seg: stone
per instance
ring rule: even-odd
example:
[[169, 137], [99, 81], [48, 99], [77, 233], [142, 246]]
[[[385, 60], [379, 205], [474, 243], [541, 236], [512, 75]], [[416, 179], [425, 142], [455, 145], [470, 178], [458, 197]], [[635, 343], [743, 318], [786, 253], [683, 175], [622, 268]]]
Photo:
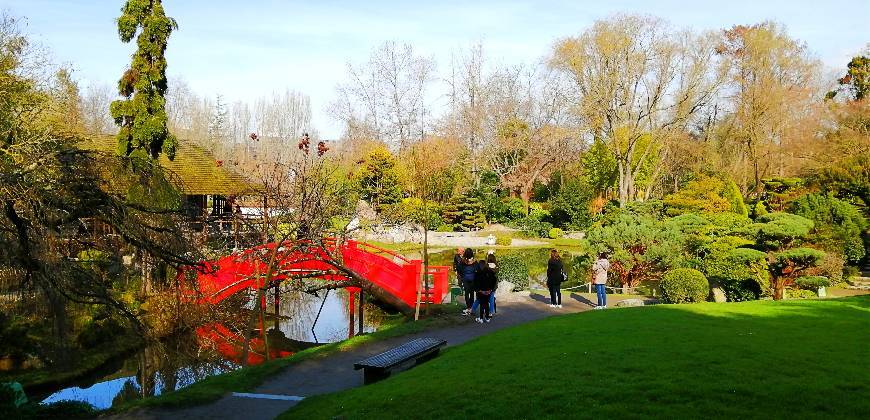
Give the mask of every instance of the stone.
[[724, 292], [721, 288], [717, 287], [713, 287], [715, 288], [711, 288], [711, 293], [713, 297], [713, 301], [717, 303], [722, 303], [727, 302], [727, 298]]
[[631, 307], [644, 306], [645, 304], [644, 300], [636, 298], [631, 298], [620, 301], [615, 305], [618, 307]]
[[504, 281], [499, 281], [496, 291], [496, 299], [505, 298], [512, 294], [515, 286], [512, 282]]

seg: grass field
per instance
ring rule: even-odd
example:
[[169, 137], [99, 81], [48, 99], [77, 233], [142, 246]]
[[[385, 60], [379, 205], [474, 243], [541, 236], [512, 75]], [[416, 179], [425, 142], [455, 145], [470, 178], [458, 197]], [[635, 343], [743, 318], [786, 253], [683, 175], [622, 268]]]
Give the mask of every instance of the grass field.
[[776, 302], [768, 301], [728, 304], [663, 305], [651, 307], [606, 310], [556, 317], [496, 332], [447, 351], [434, 360], [375, 384], [339, 393], [308, 398], [281, 418], [317, 419], [328, 418], [640, 418], [866, 418], [870, 410], [870, 302], [867, 296], [838, 299]]

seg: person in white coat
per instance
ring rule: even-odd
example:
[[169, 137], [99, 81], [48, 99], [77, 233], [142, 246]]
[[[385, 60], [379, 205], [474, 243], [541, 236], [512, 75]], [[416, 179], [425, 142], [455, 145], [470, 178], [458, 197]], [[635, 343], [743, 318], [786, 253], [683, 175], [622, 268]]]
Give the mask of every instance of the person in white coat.
[[606, 253], [603, 252], [598, 255], [598, 259], [592, 264], [592, 282], [595, 288], [597, 296], [597, 306], [593, 309], [603, 309], [607, 308], [606, 295], [606, 291], [605, 286], [607, 282], [608, 272], [611, 266]]

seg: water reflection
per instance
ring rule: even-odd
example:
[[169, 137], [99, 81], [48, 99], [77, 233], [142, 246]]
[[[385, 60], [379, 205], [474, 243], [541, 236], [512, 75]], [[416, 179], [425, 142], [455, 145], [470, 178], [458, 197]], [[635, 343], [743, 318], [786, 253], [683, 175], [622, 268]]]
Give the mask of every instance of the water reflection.
[[[100, 409], [108, 408], [117, 403], [158, 395], [169, 390], [178, 390], [210, 376], [240, 368], [244, 355], [244, 328], [250, 316], [250, 308], [254, 306], [250, 295], [246, 302], [237, 300], [231, 303], [236, 307], [231, 318], [205, 324], [197, 328], [193, 333], [174, 337], [151, 345], [125, 359], [94, 380], [83, 380], [69, 387], [54, 391], [44, 398], [43, 402], [70, 400], [87, 402]], [[314, 296], [290, 291], [283, 285], [277, 300], [273, 290], [267, 294], [267, 313], [262, 325], [258, 323], [250, 337], [247, 363], [252, 365], [264, 362], [266, 347], [262, 331], [266, 330], [270, 358], [286, 357], [316, 345], [346, 339], [354, 331], [358, 321], [350, 311], [349, 302], [354, 299], [354, 310], [358, 311], [359, 300], [343, 289]], [[365, 303], [363, 332], [377, 331], [385, 315], [383, 311], [371, 303]]]

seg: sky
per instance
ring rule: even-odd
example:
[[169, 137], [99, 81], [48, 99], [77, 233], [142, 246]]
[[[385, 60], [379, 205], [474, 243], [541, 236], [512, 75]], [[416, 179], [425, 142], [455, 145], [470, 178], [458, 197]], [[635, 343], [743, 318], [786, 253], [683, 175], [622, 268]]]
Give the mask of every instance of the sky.
[[[176, 19], [180, 28], [170, 37], [167, 55], [169, 76], [183, 78], [199, 95], [223, 95], [227, 101], [252, 100], [275, 91], [296, 90], [311, 96], [313, 125], [324, 138], [338, 138], [343, 128], [326, 110], [335, 95], [335, 86], [346, 78], [348, 63], [364, 63], [373, 49], [385, 41], [410, 42], [418, 54], [435, 59], [438, 73], [447, 74], [452, 53], [481, 42], [489, 64], [539, 64], [558, 38], [577, 35], [597, 20], [619, 13], [651, 14], [665, 19], [678, 29], [718, 30], [737, 24], [750, 24], [772, 19], [785, 25], [791, 36], [800, 40], [831, 72], [845, 68], [846, 62], [870, 43], [870, 0], [809, 1], [753, 0], [702, 1], [651, 0], [565, 1], [396, 1], [358, 0], [354, 1], [204, 0], [163, 0], [167, 14]], [[56, 63], [73, 65], [75, 76], [84, 87], [91, 83], [114, 85], [128, 64], [134, 45], [119, 41], [115, 25], [123, 0], [0, 0], [0, 8], [27, 19], [26, 32], [53, 52]]]

